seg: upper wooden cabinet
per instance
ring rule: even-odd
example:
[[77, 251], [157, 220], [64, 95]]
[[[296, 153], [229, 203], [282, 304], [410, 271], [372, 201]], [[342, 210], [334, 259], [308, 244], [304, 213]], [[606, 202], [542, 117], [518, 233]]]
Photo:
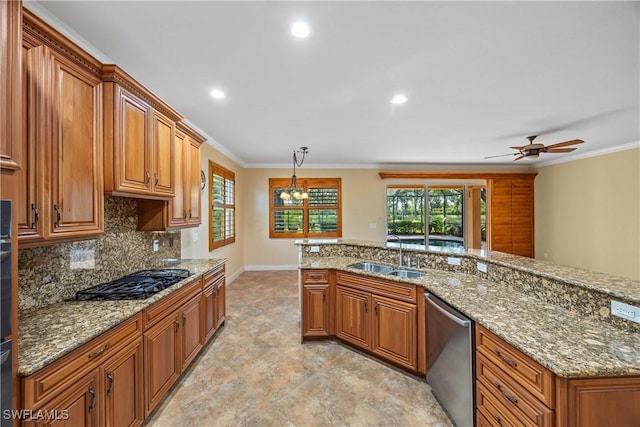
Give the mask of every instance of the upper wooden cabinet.
[[102, 108], [102, 81], [98, 73], [99, 65], [94, 59], [81, 58], [74, 55], [72, 43], [53, 31], [48, 26], [25, 10], [23, 29], [22, 61], [23, 139], [17, 150], [18, 158], [24, 159], [21, 170], [16, 171], [16, 180], [20, 190], [16, 203], [19, 239], [21, 247], [42, 244], [48, 241], [73, 240], [95, 236], [103, 231]]
[[175, 194], [171, 201], [141, 200], [139, 204], [139, 220], [138, 229], [146, 231], [159, 231], [198, 226], [201, 222], [201, 154], [200, 149], [201, 145], [206, 139], [184, 123], [179, 122], [176, 127], [173, 152], [173, 159], [175, 170]]
[[118, 196], [168, 200], [174, 196], [176, 179], [174, 156], [175, 123], [182, 119], [181, 115], [159, 99], [115, 65], [105, 65], [103, 69], [104, 91], [104, 180], [106, 193]]
[[21, 32], [21, 1], [3, 1], [0, 5], [0, 39], [1, 43], [0, 56], [0, 106], [0, 122], [4, 124], [0, 128], [0, 168], [5, 169], [16, 169], [21, 167], [22, 159], [18, 158], [19, 154], [21, 110], [20, 99], [21, 76], [19, 64], [20, 60]]
[[534, 182], [535, 174], [523, 174], [523, 178], [494, 178], [488, 180], [489, 214], [489, 249], [529, 257], [534, 257]]

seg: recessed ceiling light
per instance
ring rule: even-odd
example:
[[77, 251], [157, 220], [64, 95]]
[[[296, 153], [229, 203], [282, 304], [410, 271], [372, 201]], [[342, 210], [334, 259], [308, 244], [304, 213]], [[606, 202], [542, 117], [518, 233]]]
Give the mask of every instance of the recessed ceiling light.
[[407, 96], [403, 95], [397, 95], [393, 97], [390, 102], [397, 105], [406, 103], [408, 100]]
[[216, 99], [224, 99], [225, 97], [225, 93], [222, 91], [218, 89], [215, 89], [210, 92], [210, 94], [211, 96]]
[[304, 38], [308, 37], [310, 33], [310, 29], [309, 25], [305, 22], [301, 21], [297, 21], [291, 25], [290, 30], [292, 34], [292, 35], [298, 38]]

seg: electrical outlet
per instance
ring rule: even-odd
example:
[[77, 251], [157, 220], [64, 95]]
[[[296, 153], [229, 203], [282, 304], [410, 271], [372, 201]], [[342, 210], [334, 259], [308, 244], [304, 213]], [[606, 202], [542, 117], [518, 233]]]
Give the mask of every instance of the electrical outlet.
[[485, 273], [487, 273], [487, 265], [483, 263], [479, 262], [477, 262], [477, 269], [482, 272]]
[[448, 257], [447, 260], [448, 264], [457, 266], [461, 265], [461, 260], [460, 258], [452, 257]]
[[319, 253], [320, 251], [320, 247], [318, 246], [311, 246], [310, 248], [310, 252], [313, 253]]
[[638, 323], [640, 323], [640, 308], [635, 306], [623, 303], [618, 301], [612, 300], [611, 303], [611, 314], [618, 317]]
[[197, 231], [193, 231], [192, 234], [192, 242], [194, 242], [194, 243], [199, 241], [199, 233]]
[[374, 222], [369, 224], [370, 229], [376, 229], [377, 227], [377, 223]]
[[154, 252], [159, 250], [159, 240], [153, 240], [153, 250]]

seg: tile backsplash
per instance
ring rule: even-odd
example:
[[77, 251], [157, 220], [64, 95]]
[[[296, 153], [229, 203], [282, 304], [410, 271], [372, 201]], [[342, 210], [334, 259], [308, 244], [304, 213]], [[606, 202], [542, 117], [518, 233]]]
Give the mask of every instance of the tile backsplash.
[[[138, 270], [160, 266], [170, 259], [180, 258], [180, 232], [147, 232], [137, 231], [138, 213], [138, 199], [105, 196], [105, 233], [96, 239], [24, 249], [19, 249], [18, 261], [19, 285], [19, 311], [42, 307], [61, 301], [75, 298], [75, 292], [119, 277]], [[159, 251], [153, 252], [153, 240], [159, 240]]]

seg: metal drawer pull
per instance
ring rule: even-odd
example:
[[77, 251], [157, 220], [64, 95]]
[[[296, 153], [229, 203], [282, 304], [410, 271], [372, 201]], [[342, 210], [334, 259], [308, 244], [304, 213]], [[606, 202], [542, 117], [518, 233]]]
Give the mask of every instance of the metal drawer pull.
[[53, 207], [56, 213], [56, 220], [54, 223], [54, 228], [58, 228], [61, 220], [61, 212], [57, 204], [54, 204]]
[[88, 408], [88, 412], [91, 413], [92, 413], [95, 405], [96, 400], [96, 396], [92, 386], [89, 386], [88, 388], [88, 392], [91, 396], [91, 402], [89, 407]]
[[367, 312], [367, 303], [365, 300], [364, 305], [364, 310], [366, 314]]
[[183, 323], [182, 321], [182, 323], [183, 327], [185, 327], [187, 319], [187, 316], [184, 314], [182, 314]]
[[107, 396], [110, 396], [112, 391], [113, 385], [114, 384], [113, 373], [109, 371], [106, 374], [106, 376], [109, 382], [109, 385], [107, 390], [106, 393]]
[[145, 180], [144, 184], [148, 189], [150, 182], [150, 175], [149, 171], [145, 171]]
[[89, 354], [88, 358], [91, 359], [95, 358], [95, 357], [99, 356], [105, 352], [111, 345], [111, 344], [112, 343], [108, 342], [104, 344], [103, 348], [102, 348], [99, 350]]
[[504, 426], [501, 419], [498, 415], [493, 415], [494, 418], [498, 423], [500, 427], [504, 427]]
[[516, 397], [510, 394], [505, 391], [504, 390], [500, 383], [496, 381], [494, 381], [494, 385], [503, 396], [513, 403], [517, 405], [518, 401]]
[[34, 220], [31, 224], [31, 229], [35, 229], [36, 227], [36, 225], [39, 220], [39, 212], [34, 202], [30, 205], [34, 215]]
[[155, 173], [154, 174], [155, 180], [155, 184], [153, 185], [157, 186], [159, 182], [159, 177], [157, 172]]
[[515, 361], [508, 358], [503, 355], [502, 354], [498, 348], [494, 348], [494, 351], [499, 358], [504, 362], [508, 364], [514, 368], [518, 365], [517, 364]]
[[180, 324], [179, 321], [175, 320], [174, 321], [175, 329], [175, 333], [178, 333], [179, 328]]

